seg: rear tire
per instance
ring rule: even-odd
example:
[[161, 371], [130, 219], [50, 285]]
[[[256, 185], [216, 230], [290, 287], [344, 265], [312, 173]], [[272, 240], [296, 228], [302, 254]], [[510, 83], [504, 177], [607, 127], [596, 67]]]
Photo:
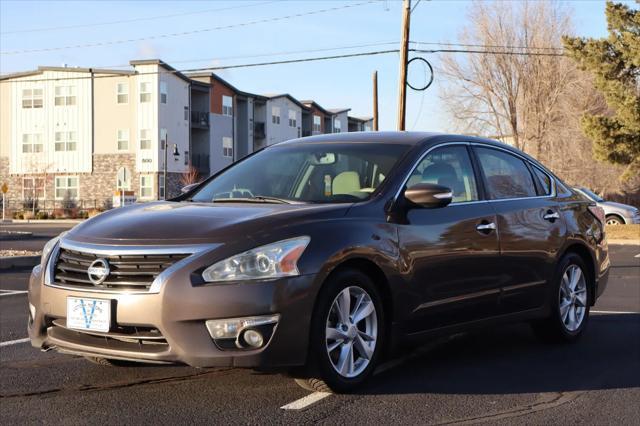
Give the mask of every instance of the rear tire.
[[385, 320], [381, 298], [375, 285], [369, 277], [358, 270], [344, 269], [331, 276], [319, 294], [310, 329], [310, 338], [308, 362], [305, 377], [295, 379], [297, 384], [310, 391], [345, 393], [352, 392], [369, 378], [374, 370], [382, 352], [386, 336]]
[[532, 323], [534, 333], [545, 342], [573, 342], [580, 338], [587, 326], [592, 298], [593, 279], [581, 257], [574, 253], [568, 253], [560, 261], [550, 289], [549, 302], [551, 314], [548, 318]]
[[610, 215], [606, 217], [606, 225], [614, 226], [618, 225], [622, 225], [626, 223], [618, 216], [616, 215]]

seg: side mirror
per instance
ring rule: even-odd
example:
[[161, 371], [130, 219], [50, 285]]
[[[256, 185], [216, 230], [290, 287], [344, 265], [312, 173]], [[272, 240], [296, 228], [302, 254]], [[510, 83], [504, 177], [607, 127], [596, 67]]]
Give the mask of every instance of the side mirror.
[[181, 188], [181, 194], [185, 194], [193, 189], [201, 183], [199, 182], [197, 183], [195, 183], [187, 185]]
[[439, 208], [447, 206], [452, 200], [453, 195], [451, 189], [445, 186], [427, 183], [420, 183], [405, 189], [404, 196], [407, 200], [416, 205], [425, 208]]

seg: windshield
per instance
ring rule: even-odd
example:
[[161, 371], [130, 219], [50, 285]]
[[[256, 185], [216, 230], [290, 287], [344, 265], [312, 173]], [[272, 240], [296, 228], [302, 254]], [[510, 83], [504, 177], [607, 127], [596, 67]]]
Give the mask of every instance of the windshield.
[[605, 200], [586, 188], [580, 188], [580, 191], [584, 193], [588, 197], [595, 201], [600, 202], [604, 202]]
[[198, 202], [230, 202], [248, 200], [259, 202], [295, 202], [328, 203], [353, 202], [367, 199], [383, 181], [400, 158], [410, 147], [406, 145], [377, 143], [308, 143], [300, 144], [275, 146], [268, 148], [237, 164], [226, 170], [202, 187], [190, 200]]

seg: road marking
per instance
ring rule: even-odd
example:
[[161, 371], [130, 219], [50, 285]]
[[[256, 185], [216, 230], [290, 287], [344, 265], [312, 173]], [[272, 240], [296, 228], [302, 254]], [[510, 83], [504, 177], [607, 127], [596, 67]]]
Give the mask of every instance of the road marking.
[[19, 339], [11, 341], [0, 342], [0, 347], [15, 345], [17, 344], [29, 342], [30, 340], [30, 338], [21, 338], [23, 339]]
[[632, 311], [617, 311], [599, 310], [593, 310], [589, 311], [592, 313], [603, 314], [640, 314], [640, 312]]
[[11, 296], [16, 295], [29, 293], [27, 292], [29, 291], [10, 290], [0, 290], [0, 297], [7, 296]]
[[331, 395], [331, 393], [325, 392], [315, 392], [295, 401], [285, 405], [279, 408], [285, 410], [300, 410], [305, 408]]

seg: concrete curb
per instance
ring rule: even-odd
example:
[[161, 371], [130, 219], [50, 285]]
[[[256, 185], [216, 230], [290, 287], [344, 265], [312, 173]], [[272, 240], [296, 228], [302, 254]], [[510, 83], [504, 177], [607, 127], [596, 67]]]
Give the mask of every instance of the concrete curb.
[[608, 245], [635, 245], [640, 246], [640, 240], [628, 239], [607, 239]]
[[15, 268], [20, 268], [33, 267], [40, 263], [41, 256], [12, 256], [0, 257], [0, 270], [5, 270]]
[[6, 223], [29, 224], [77, 224], [82, 222], [87, 219], [39, 219], [41, 220], [35, 219], [8, 219], [3, 222]]

